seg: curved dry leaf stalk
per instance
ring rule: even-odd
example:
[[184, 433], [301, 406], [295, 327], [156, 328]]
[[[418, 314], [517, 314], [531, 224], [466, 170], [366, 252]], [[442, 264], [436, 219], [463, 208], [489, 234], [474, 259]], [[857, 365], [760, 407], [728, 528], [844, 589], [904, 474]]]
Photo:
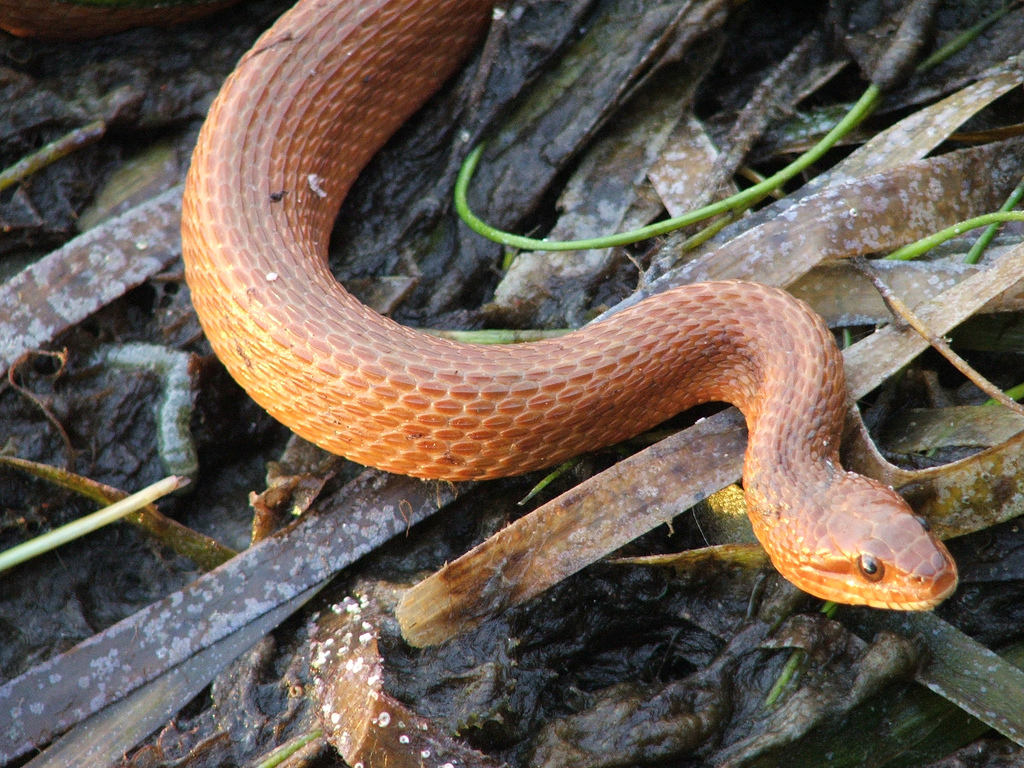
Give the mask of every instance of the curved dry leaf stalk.
[[885, 443], [889, 451], [898, 454], [922, 453], [943, 448], [966, 447], [983, 449], [992, 447], [1009, 440], [1024, 430], [1024, 418], [1014, 413], [1008, 413], [1003, 409], [985, 405], [964, 405], [932, 408], [909, 409], [904, 420], [890, 429], [885, 436]]
[[925, 470], [904, 470], [890, 464], [878, 452], [857, 413], [851, 411], [847, 429], [847, 450], [844, 455], [850, 466], [860, 472], [867, 472], [899, 490], [917, 511], [929, 520], [932, 528], [940, 538], [948, 539], [980, 531], [1024, 514], [1024, 432], [1019, 432], [1008, 440], [965, 459]]
[[319, 706], [317, 714], [326, 737], [348, 764], [356, 768], [386, 766], [390, 768], [490, 768], [497, 765], [492, 760], [443, 731], [431, 721], [415, 713], [384, 690], [385, 671], [378, 646], [383, 611], [374, 599], [348, 597], [315, 618], [312, 634], [310, 668], [314, 683], [314, 694]]

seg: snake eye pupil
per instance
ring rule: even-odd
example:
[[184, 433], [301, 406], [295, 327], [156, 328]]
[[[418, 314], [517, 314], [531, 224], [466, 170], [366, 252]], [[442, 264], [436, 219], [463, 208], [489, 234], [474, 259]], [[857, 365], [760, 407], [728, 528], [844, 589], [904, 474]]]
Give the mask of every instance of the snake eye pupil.
[[884, 571], [883, 565], [877, 559], [870, 555], [866, 554], [861, 554], [857, 561], [858, 567], [861, 573], [867, 581], [876, 582], [882, 579]]

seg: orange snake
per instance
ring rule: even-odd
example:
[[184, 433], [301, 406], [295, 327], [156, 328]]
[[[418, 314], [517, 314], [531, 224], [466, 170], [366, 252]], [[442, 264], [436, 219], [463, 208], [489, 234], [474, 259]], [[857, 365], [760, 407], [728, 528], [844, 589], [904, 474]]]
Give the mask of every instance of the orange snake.
[[266, 411], [308, 440], [363, 464], [418, 477], [463, 480], [497, 477], [536, 470], [637, 434], [700, 402], [725, 401], [739, 406], [750, 426], [743, 478], [753, 529], [781, 574], [808, 593], [841, 602], [902, 609], [929, 609], [954, 591], [957, 570], [947, 551], [893, 490], [838, 466], [838, 445], [847, 400], [841, 358], [827, 327], [810, 309], [781, 290], [733, 281], [678, 287], [559, 339], [505, 347], [456, 344], [403, 327], [363, 306], [336, 282], [327, 268], [327, 241], [342, 200], [364, 165], [404, 121], [448, 78], [481, 38], [493, 6], [490, 0], [302, 0], [257, 41], [227, 81], [210, 111], [193, 157], [183, 204], [183, 252], [194, 305], [211, 344], [232, 375]]

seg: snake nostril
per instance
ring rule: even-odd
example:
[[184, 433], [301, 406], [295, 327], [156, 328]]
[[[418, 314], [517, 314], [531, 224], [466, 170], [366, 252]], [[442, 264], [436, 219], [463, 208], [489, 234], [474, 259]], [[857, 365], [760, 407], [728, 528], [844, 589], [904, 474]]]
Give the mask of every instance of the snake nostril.
[[881, 580], [884, 574], [884, 566], [874, 556], [867, 554], [861, 554], [857, 560], [858, 569], [864, 578], [871, 582], [877, 582]]

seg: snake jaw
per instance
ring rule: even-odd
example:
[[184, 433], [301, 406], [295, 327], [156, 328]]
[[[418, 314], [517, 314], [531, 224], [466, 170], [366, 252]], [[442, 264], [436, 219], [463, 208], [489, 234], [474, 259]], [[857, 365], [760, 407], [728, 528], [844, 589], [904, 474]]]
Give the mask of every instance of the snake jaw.
[[[943, 543], [930, 533], [908, 505], [895, 491], [861, 475], [838, 471], [805, 497], [815, 499], [815, 510], [796, 510], [780, 516], [751, 515], [755, 531], [779, 572], [800, 589], [822, 599], [848, 604], [895, 610], [931, 610], [954, 592], [958, 579], [955, 563]], [[763, 505], [764, 495], [753, 493]]]
[[956, 567], [940, 542], [937, 547], [946, 559], [940, 572], [928, 577], [903, 574], [888, 576], [889, 568], [877, 582], [866, 582], [857, 562], [843, 557], [815, 557], [796, 563], [791, 560], [772, 561], [782, 575], [802, 590], [821, 599], [852, 605], [860, 605], [881, 609], [911, 611], [931, 610], [951, 595], [957, 587]]

